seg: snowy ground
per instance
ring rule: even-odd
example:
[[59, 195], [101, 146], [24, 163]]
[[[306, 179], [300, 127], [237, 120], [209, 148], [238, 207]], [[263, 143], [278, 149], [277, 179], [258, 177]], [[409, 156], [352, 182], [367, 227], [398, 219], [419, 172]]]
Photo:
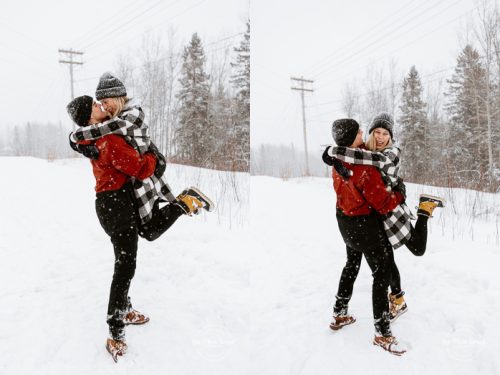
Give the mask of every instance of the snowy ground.
[[[500, 248], [498, 244], [498, 218], [491, 212], [473, 220], [465, 215], [454, 215], [451, 209], [438, 210], [431, 222], [427, 253], [422, 257], [414, 257], [405, 247], [396, 251], [396, 261], [399, 267], [409, 309], [393, 326], [393, 333], [410, 348], [403, 358], [393, 356], [372, 345], [371, 277], [368, 265], [363, 261], [349, 309], [358, 318], [356, 323], [337, 332], [330, 331], [328, 327], [339, 277], [345, 261], [345, 247], [338, 231], [334, 210], [335, 199], [331, 179], [323, 178], [294, 179], [287, 181], [265, 177], [252, 177], [251, 192], [253, 231], [260, 234], [261, 245], [254, 257], [260, 260], [260, 267], [252, 272], [252, 289], [257, 295], [251, 340], [255, 355], [252, 362], [256, 368], [252, 373], [317, 375], [328, 374], [500, 374], [500, 326], [497, 321], [500, 314], [500, 275]], [[463, 202], [469, 202], [471, 193], [461, 190], [449, 193], [443, 189], [408, 185], [409, 207], [415, 207], [420, 191], [453, 198], [456, 206]], [[483, 195], [476, 205], [495, 207], [500, 213], [500, 195]]]
[[87, 161], [80, 159], [51, 162], [36, 159], [1, 157], [0, 166], [5, 176], [0, 194], [0, 255], [0, 320], [0, 374], [240, 374], [418, 374], [500, 374], [499, 275], [498, 215], [500, 203], [498, 195], [479, 195], [462, 190], [448, 190], [409, 185], [409, 203], [413, 206], [420, 191], [444, 195], [453, 202], [432, 219], [427, 254], [419, 259], [403, 248], [395, 253], [410, 310], [393, 325], [393, 331], [411, 350], [402, 358], [393, 357], [372, 345], [371, 276], [364, 261], [350, 307], [358, 322], [336, 333], [329, 330], [332, 303], [345, 257], [344, 247], [338, 232], [333, 209], [335, 200], [330, 178], [283, 179], [252, 177], [242, 174], [227, 174], [179, 166], [168, 166], [173, 190], [178, 193], [187, 185], [197, 185], [219, 202], [219, 211], [192, 218], [182, 217], [164, 236], [154, 242], [140, 241], [137, 271], [130, 291], [135, 306], [149, 313], [151, 320], [147, 325], [127, 328], [129, 352], [115, 365], [103, 347], [107, 332], [105, 313], [113, 263], [112, 248], [94, 213], [93, 178]]
[[[103, 347], [107, 336], [106, 307], [113, 267], [113, 253], [109, 239], [99, 225], [94, 209], [94, 181], [88, 161], [81, 159], [49, 162], [31, 158], [5, 158], [0, 158], [0, 168], [8, 179], [4, 178], [0, 196], [0, 231], [2, 260], [0, 266], [0, 374], [107, 374], [118, 373], [137, 374], [203, 374], [239, 373], [244, 363], [248, 363], [248, 317], [249, 271], [245, 257], [251, 250], [248, 234], [243, 232], [245, 217], [248, 213], [248, 175], [242, 174], [233, 176], [241, 186], [231, 190], [235, 184], [231, 175], [179, 166], [169, 166], [168, 172], [173, 190], [177, 194], [186, 186], [197, 185], [210, 196], [222, 203], [217, 212], [195, 217], [182, 217], [163, 237], [152, 243], [140, 239], [137, 269], [130, 293], [135, 307], [147, 312], [152, 319], [148, 325], [127, 328], [129, 351], [121, 363], [115, 364]], [[235, 190], [242, 196], [239, 203], [235, 196]]]

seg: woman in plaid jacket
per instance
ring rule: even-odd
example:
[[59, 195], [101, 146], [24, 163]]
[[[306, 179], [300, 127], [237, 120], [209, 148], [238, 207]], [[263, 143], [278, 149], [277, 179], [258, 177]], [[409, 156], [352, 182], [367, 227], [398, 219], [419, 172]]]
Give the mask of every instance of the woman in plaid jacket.
[[[128, 294], [131, 281], [135, 273], [138, 242], [138, 235], [151, 241], [157, 238], [163, 233], [183, 214], [191, 215], [199, 212], [200, 208], [210, 209], [211, 202], [207, 197], [192, 189], [187, 189], [171, 202], [160, 209], [158, 195], [147, 194], [152, 202], [147, 221], [141, 220], [140, 207], [142, 202], [138, 200], [135, 192], [136, 186], [158, 174], [158, 164], [156, 155], [152, 152], [141, 153], [129, 144], [122, 135], [111, 133], [100, 136], [94, 141], [81, 141], [77, 144], [72, 144], [73, 148], [90, 158], [96, 180], [96, 212], [101, 225], [110, 238], [113, 245], [115, 257], [114, 270], [110, 291], [107, 315], [110, 336], [107, 340], [106, 347], [116, 361], [118, 356], [124, 354], [127, 348], [125, 341], [125, 326], [129, 324], [144, 324], [150, 320], [147, 316], [133, 309]], [[108, 118], [108, 114], [90, 96], [81, 96], [70, 102], [67, 107], [68, 112], [73, 121], [85, 130], [89, 125], [101, 123]]]

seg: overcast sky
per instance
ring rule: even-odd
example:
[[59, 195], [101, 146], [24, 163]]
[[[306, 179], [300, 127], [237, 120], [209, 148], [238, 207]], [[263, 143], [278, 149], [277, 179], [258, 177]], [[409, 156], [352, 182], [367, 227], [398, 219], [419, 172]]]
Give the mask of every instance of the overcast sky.
[[75, 67], [75, 96], [86, 94], [94, 96], [98, 78], [104, 71], [113, 70], [118, 54], [127, 48], [136, 51], [140, 45], [142, 36], [145, 32], [156, 33], [165, 32], [170, 25], [176, 29], [179, 42], [186, 43], [194, 32], [198, 32], [205, 46], [207, 54], [226, 45], [238, 45], [242, 37], [226, 38], [246, 30], [245, 22], [249, 12], [249, 0], [120, 0], [57, 1], [53, 0], [17, 0], [3, 2], [0, 16], [0, 96], [3, 115], [0, 121], [0, 130], [9, 125], [23, 124], [28, 121], [39, 122], [60, 122], [69, 128], [71, 123], [64, 107], [70, 100], [69, 67], [57, 61], [66, 58], [57, 49], [71, 49], [85, 52], [81, 59], [85, 65]]
[[[474, 0], [352, 0], [348, 1], [304, 0], [135, 0], [111, 1], [89, 0], [82, 2], [47, 0], [18, 0], [3, 3], [0, 15], [0, 93], [3, 111], [0, 127], [28, 122], [60, 122], [70, 128], [70, 122], [64, 107], [70, 99], [69, 68], [57, 60], [66, 57], [58, 53], [58, 48], [71, 48], [85, 52], [82, 59], [85, 64], [75, 68], [75, 95], [94, 94], [98, 78], [104, 71], [113, 70], [118, 54], [126, 49], [135, 50], [140, 46], [141, 38], [146, 32], [158, 33], [173, 25], [181, 42], [186, 42], [194, 31], [199, 33], [209, 52], [229, 44], [239, 44], [240, 37], [224, 39], [245, 30], [244, 24], [250, 6], [251, 28], [251, 141], [253, 146], [264, 142], [289, 144], [293, 142], [298, 148], [303, 148], [300, 97], [298, 92], [291, 90], [290, 76], [302, 76], [315, 81], [310, 87], [316, 91], [306, 95], [309, 150], [331, 141], [330, 125], [333, 120], [344, 115], [340, 109], [340, 94], [345, 82], [354, 78], [362, 80], [368, 65], [387, 66], [391, 59], [396, 61], [399, 71], [406, 72], [414, 63], [423, 76], [454, 66], [460, 47], [458, 36], [475, 4]], [[452, 69], [428, 77], [432, 79], [449, 76]]]
[[[394, 59], [400, 72], [408, 72], [411, 66], [415, 64], [422, 76], [454, 66], [460, 47], [458, 33], [475, 5], [474, 0], [360, 0], [338, 1], [312, 0], [273, 0], [269, 1], [251, 1], [252, 43], [251, 50], [252, 62], [251, 69], [252, 85], [251, 108], [251, 140], [253, 148], [260, 143], [294, 144], [299, 148], [303, 148], [301, 103], [299, 91], [291, 91], [291, 75], [316, 81], [309, 87], [316, 91], [306, 94], [306, 111], [309, 151], [317, 152], [320, 144], [332, 142], [330, 130], [333, 119], [345, 116], [340, 109], [341, 90], [345, 82], [355, 78], [362, 80], [369, 65], [388, 66], [389, 60]], [[429, 76], [428, 80], [451, 75], [453, 69]]]

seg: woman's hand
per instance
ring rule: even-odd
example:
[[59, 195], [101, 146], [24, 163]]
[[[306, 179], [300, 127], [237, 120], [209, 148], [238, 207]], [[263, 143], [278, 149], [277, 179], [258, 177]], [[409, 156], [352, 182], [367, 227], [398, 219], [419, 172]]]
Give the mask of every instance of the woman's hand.
[[394, 191], [398, 191], [402, 195], [404, 199], [403, 202], [406, 200], [406, 187], [404, 183], [402, 178], [398, 178], [397, 186], [396, 184], [392, 189]]
[[344, 179], [348, 179], [351, 175], [351, 171], [345, 167], [343, 163], [338, 159], [334, 157], [330, 156], [328, 152], [331, 147], [332, 146], [328, 146], [325, 150], [322, 156], [323, 161], [328, 165], [333, 167]]
[[154, 174], [157, 178], [161, 178], [163, 175], [165, 171], [166, 167], [166, 160], [164, 156], [160, 152], [156, 146], [153, 142], [151, 142], [148, 151], [155, 155], [156, 161], [156, 165], [155, 169]]

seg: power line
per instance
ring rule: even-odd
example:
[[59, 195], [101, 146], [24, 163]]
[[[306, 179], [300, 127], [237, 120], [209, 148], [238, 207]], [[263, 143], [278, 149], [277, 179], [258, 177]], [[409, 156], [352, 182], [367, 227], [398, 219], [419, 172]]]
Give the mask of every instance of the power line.
[[[385, 25], [385, 22], [379, 23], [364, 30], [348, 42], [344, 44], [333, 52], [323, 58], [318, 62], [313, 65], [307, 70], [306, 69], [307, 74], [313, 74], [314, 71], [319, 69], [322, 65], [329, 64], [329, 59], [334, 56], [338, 55], [338, 52], [352, 45], [356, 41], [362, 37], [366, 37], [366, 35], [373, 35], [373, 31], [376, 30]], [[392, 23], [393, 17], [397, 15], [401, 10], [408, 9], [408, 5], [405, 4], [395, 12], [390, 15], [386, 18], [388, 22]], [[417, 7], [422, 5], [431, 0], [426, 0], [426, 1], [419, 3]], [[413, 11], [413, 9], [401, 17], [403, 18], [409, 13]], [[415, 3], [413, 0], [410, 4]]]
[[[343, 78], [348, 77], [362, 69], [367, 67], [378, 61], [394, 55], [394, 53], [401, 50], [406, 48], [416, 42], [432, 34], [442, 28], [447, 26], [452, 23], [474, 10], [476, 8], [471, 8], [458, 16], [432, 30], [425, 34], [421, 36], [416, 38], [410, 42], [401, 45], [390, 52], [368, 64], [362, 66], [351, 71], [343, 76]], [[333, 81], [328, 79], [327, 81], [322, 83], [317, 89], [323, 88]]]
[[[316, 78], [325, 73], [332, 70], [332, 68], [337, 67], [337, 71], [339, 65], [345, 64], [351, 60], [355, 57], [363, 53], [366, 53], [367, 49], [366, 47], [372, 48], [379, 43], [396, 32], [409, 25], [414, 21], [418, 20], [419, 17], [424, 14], [436, 7], [433, 3], [431, 6], [425, 9], [417, 15], [409, 22], [404, 22], [392, 29], [388, 30], [385, 34], [374, 41], [370, 42], [366, 45], [357, 50], [353, 53], [337, 62], [329, 67], [318, 72], [314, 77]], [[405, 32], [406, 33], [420, 26], [424, 23], [428, 21], [438, 15], [442, 13], [451, 7], [465, 0], [458, 0], [453, 3], [444, 9], [424, 21], [419, 23]]]
[[9, 29], [13, 32], [19, 35], [32, 42], [38, 47], [42, 46], [46, 48], [48, 50], [52, 50], [52, 47], [51, 47], [47, 45], [42, 41], [38, 40], [36, 40], [25, 34], [15, 29], [11, 26], [6, 23], [1, 23], [1, 24]]
[[[131, 27], [137, 27], [137, 20], [145, 14], [149, 12], [159, 5], [165, 2], [161, 0], [146, 9], [142, 12], [136, 15], [122, 23], [117, 27], [107, 32], [105, 38], [99, 38], [95, 41], [91, 43], [84, 45], [81, 49], [86, 49], [98, 43], [102, 43], [110, 38], [113, 34], [127, 26], [129, 26], [127, 29]], [[167, 8], [176, 3], [181, 0], [174, 0], [172, 3], [168, 4]]]
[[[375, 92], [383, 92], [391, 89], [394, 86], [392, 85], [380, 89], [370, 90], [354, 97], [359, 98], [366, 96]], [[455, 69], [455, 66], [452, 66], [445, 68], [438, 71], [421, 76], [421, 79], [425, 77], [430, 77], [437, 74], [449, 71], [452, 69]], [[325, 105], [330, 104], [340, 103], [344, 99], [337, 99], [326, 102], [320, 103], [314, 106], [308, 106], [308, 108], [316, 107]], [[422, 85], [431, 83], [445, 78], [443, 75], [434, 79], [428, 80], [421, 80]], [[329, 111], [318, 114], [314, 117], [312, 121], [316, 121], [316, 119], [324, 115], [330, 114], [334, 112], [334, 110], [329, 110]]]
[[[213, 45], [220, 43], [220, 42], [228, 40], [244, 34], [245, 33], [241, 32], [227, 37], [223, 37], [223, 38], [210, 43], [206, 44], [206, 46]], [[219, 47], [205, 51], [205, 54], [208, 54], [223, 49], [231, 47], [235, 45], [224, 45], [223, 47]], [[182, 52], [177, 52], [179, 53], [176, 53], [172, 56], [168, 56], [160, 58], [156, 60], [155, 59], [155, 63], [165, 60], [169, 58], [174, 58], [178, 57], [182, 55]], [[91, 80], [99, 78], [101, 76], [97, 76], [93, 77], [89, 77], [74, 81], [77, 82], [82, 82]], [[149, 64], [149, 62], [147, 63], [141, 64], [134, 66], [129, 69], [134, 70], [143, 67]]]
[[[139, 34], [134, 37], [130, 38], [125, 42], [118, 45], [113, 46], [113, 49], [109, 49], [105, 52], [98, 54], [93, 55], [95, 56], [87, 60], [87, 63], [115, 51], [121, 47], [126, 45], [130, 45], [130, 42], [150, 31], [160, 26], [164, 26], [168, 22], [184, 14], [194, 8], [199, 6], [208, 0], [201, 0], [179, 13], [145, 30], [143, 34]], [[136, 27], [133, 23], [131, 27]]]
[[[104, 19], [101, 19], [96, 25], [91, 27], [92, 28], [72, 41], [71, 45], [78, 45], [85, 40], [92, 40], [96, 35], [99, 39], [99, 34], [105, 33], [107, 27], [114, 24], [114, 20], [118, 18], [122, 18], [130, 15], [137, 11], [135, 10], [142, 6], [135, 0], [133, 0], [128, 3], [121, 5], [120, 10], [110, 16], [106, 14]], [[139, 4], [139, 7], [132, 7], [133, 4], [137, 5]], [[125, 13], [125, 15], [121, 15]]]

